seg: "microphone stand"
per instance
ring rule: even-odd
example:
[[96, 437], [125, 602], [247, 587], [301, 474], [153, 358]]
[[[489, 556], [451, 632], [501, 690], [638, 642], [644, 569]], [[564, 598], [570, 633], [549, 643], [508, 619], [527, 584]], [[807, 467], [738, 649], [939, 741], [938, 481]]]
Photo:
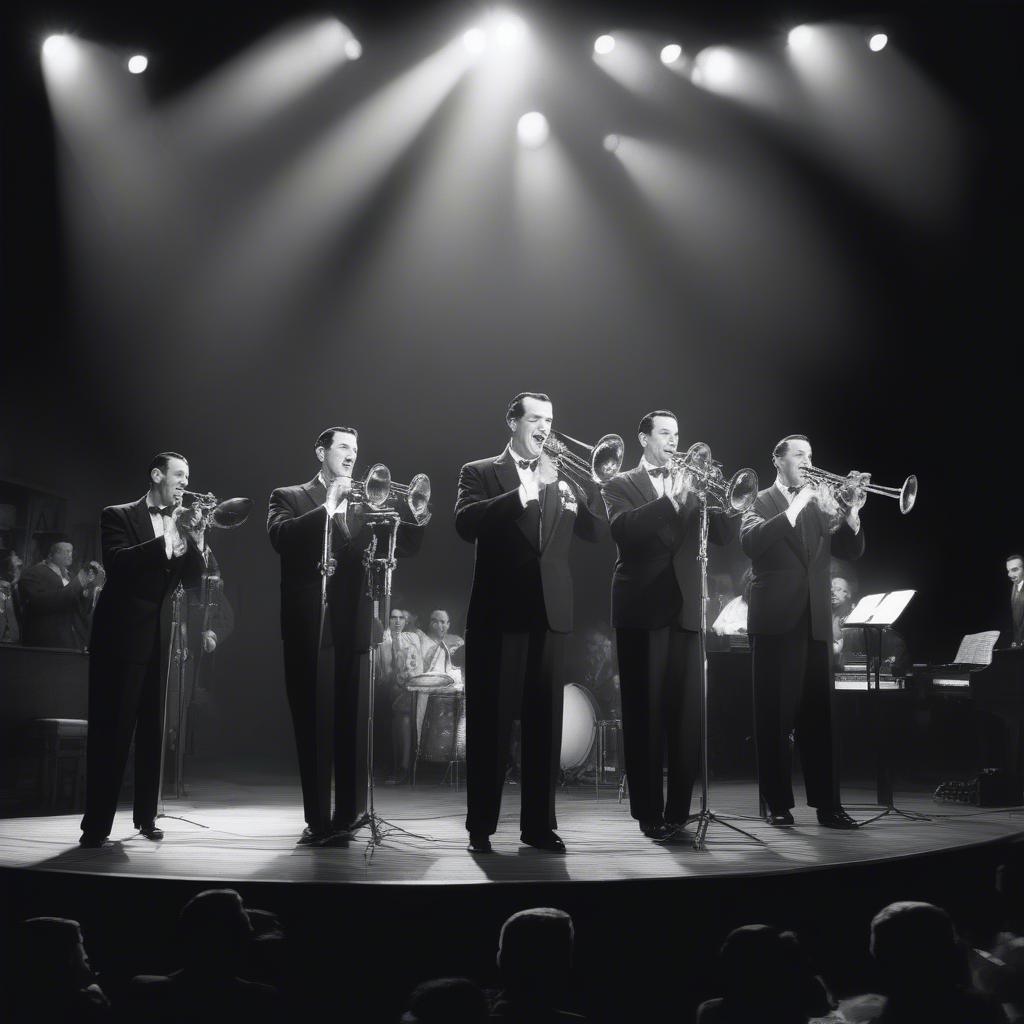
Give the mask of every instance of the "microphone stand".
[[[378, 537], [376, 531], [363, 555], [368, 591], [373, 607], [371, 622], [386, 622], [390, 619], [393, 571], [397, 567], [396, 550], [400, 515], [393, 509], [367, 511], [365, 521], [372, 528], [382, 525], [387, 531], [386, 554], [378, 556]], [[396, 833], [429, 841], [430, 837], [415, 834], [376, 814], [374, 799], [375, 790], [373, 774], [375, 697], [380, 655], [379, 646], [371, 642], [369, 654], [369, 678], [366, 767], [367, 771], [367, 800], [365, 825], [369, 826], [370, 834], [364, 856], [372, 858], [373, 854], [389, 835]]]
[[700, 570], [701, 595], [699, 636], [700, 652], [700, 705], [701, 727], [700, 753], [701, 791], [701, 808], [698, 813], [689, 817], [687, 823], [696, 822], [696, 829], [692, 845], [694, 850], [704, 850], [708, 829], [712, 823], [724, 826], [758, 843], [763, 842], [758, 837], [732, 824], [709, 807], [709, 713], [707, 653], [706, 635], [707, 631], [708, 576], [708, 543], [709, 521], [707, 495], [702, 489], [698, 493], [700, 512], [700, 525], [698, 559]]

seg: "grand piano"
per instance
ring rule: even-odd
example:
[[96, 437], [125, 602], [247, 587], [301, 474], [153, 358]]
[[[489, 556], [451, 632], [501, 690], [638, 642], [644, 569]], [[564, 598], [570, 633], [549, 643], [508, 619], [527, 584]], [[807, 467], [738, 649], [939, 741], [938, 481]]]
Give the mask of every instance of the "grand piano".
[[913, 676], [916, 687], [924, 694], [942, 699], [953, 698], [969, 699], [979, 709], [991, 712], [1008, 721], [1024, 722], [1024, 648], [994, 648], [990, 665], [955, 663], [944, 665], [915, 665]]

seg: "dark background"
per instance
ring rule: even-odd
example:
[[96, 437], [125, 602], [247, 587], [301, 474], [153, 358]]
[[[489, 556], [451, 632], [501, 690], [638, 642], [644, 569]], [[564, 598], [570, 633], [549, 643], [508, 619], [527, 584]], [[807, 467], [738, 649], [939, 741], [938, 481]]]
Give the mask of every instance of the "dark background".
[[[424, 470], [435, 484], [434, 517], [423, 552], [398, 573], [398, 600], [422, 614], [446, 606], [461, 633], [473, 551], [455, 536], [451, 514], [459, 465], [502, 449], [504, 405], [520, 389], [546, 390], [555, 400], [556, 426], [589, 441], [610, 430], [627, 438], [629, 462], [639, 457], [634, 425], [649, 407], [673, 407], [681, 418], [681, 443], [706, 439], [729, 470], [750, 464], [771, 483], [770, 448], [794, 429], [811, 435], [818, 464], [843, 473], [853, 465], [892, 485], [914, 471], [922, 481], [918, 507], [904, 520], [889, 501], [871, 498], [864, 515], [869, 549], [858, 570], [861, 591], [909, 586], [920, 591], [904, 625], [915, 661], [951, 659], [962, 633], [1007, 625], [1004, 557], [1021, 546], [1017, 457], [1020, 415], [1018, 299], [1020, 8], [1014, 4], [762, 7], [724, 4], [688, 5], [685, 20], [662, 4], [559, 4], [520, 11], [565, 63], [524, 87], [524, 107], [544, 109], [575, 178], [570, 208], [546, 238], [515, 207], [514, 153], [449, 146], [474, 98], [469, 80], [460, 81], [282, 298], [224, 292], [209, 278], [211, 318], [201, 304], [179, 317], [202, 274], [189, 275], [221, 223], [238, 215], [334, 117], [382, 88], [472, 21], [470, 6], [359, 2], [334, 11], [363, 40], [365, 56], [190, 179], [194, 225], [141, 217], [141, 262], [79, 247], [69, 223], [89, 223], [89, 194], [60, 187], [76, 171], [77, 152], [57, 136], [40, 69], [39, 41], [52, 30], [68, 29], [93, 42], [147, 51], [154, 60], [143, 84], [153, 105], [172, 104], [204, 76], [301, 12], [263, 2], [129, 5], [97, 1], [86, 6], [53, 4], [7, 9], [3, 69], [3, 391], [0, 477], [67, 496], [69, 525], [96, 521], [101, 506], [141, 496], [151, 454], [170, 447], [188, 455], [196, 488], [257, 499], [251, 523], [213, 540], [237, 607], [237, 633], [219, 656], [225, 751], [290, 755], [277, 630], [277, 566], [262, 524], [270, 489], [312, 477], [312, 440], [329, 423], [356, 424], [361, 432], [361, 469], [384, 460], [400, 482]], [[962, 161], [962, 183], [949, 216], [927, 224], [893, 210], [770, 120], [713, 96], [680, 91], [677, 107], [647, 103], [593, 67], [592, 36], [621, 24], [697, 48], [713, 41], [769, 41], [803, 19], [881, 26], [951, 113]], [[786, 210], [765, 182], [756, 209], [777, 219], [778, 237], [766, 238], [760, 218], [744, 259], [711, 267], [707, 236], [678, 246], [599, 142], [606, 131], [648, 135], [718, 155], [756, 191], [759, 160], [783, 176], [803, 218], [831, 255], [831, 277], [803, 250], [787, 247]], [[575, 552], [578, 626], [606, 619], [612, 544]]]

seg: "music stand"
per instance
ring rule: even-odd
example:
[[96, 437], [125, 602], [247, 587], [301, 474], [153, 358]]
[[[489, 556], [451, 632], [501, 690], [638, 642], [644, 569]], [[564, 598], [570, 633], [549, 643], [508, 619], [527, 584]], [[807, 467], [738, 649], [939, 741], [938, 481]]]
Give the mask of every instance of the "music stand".
[[708, 577], [707, 569], [709, 517], [706, 493], [702, 490], [696, 493], [699, 501], [700, 521], [698, 560], [700, 571], [701, 595], [699, 636], [700, 652], [700, 682], [701, 752], [701, 810], [687, 818], [687, 823], [696, 822], [696, 829], [692, 845], [694, 850], [704, 849], [708, 829], [712, 823], [722, 825], [758, 843], [762, 843], [762, 839], [733, 824], [709, 808], [709, 716], [707, 652], [706, 635], [707, 627]]
[[[881, 702], [881, 683], [882, 641], [884, 632], [893, 626], [916, 592], [911, 590], [864, 596], [842, 624], [842, 629], [861, 629], [864, 635], [866, 687], [871, 705], [876, 747], [876, 795], [881, 812], [859, 822], [859, 826], [867, 825], [890, 815], [895, 815], [912, 821], [930, 821], [931, 817], [895, 807], [891, 765], [883, 722]], [[877, 642], [877, 658], [872, 655], [872, 636]], [[875, 670], [872, 676], [872, 662]]]

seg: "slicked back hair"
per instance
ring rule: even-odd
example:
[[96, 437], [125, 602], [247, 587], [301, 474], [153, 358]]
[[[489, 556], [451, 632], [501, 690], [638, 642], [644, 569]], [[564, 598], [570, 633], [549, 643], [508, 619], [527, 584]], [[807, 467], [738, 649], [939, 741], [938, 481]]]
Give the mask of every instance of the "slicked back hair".
[[790, 434], [781, 439], [774, 448], [772, 454], [774, 458], [780, 458], [785, 456], [789, 450], [789, 441], [800, 440], [810, 443], [808, 436], [801, 434]]
[[148, 479], [152, 482], [151, 474], [154, 469], [159, 469], [162, 473], [167, 473], [168, 464], [171, 459], [177, 459], [189, 463], [185, 456], [173, 451], [165, 451], [155, 456], [152, 460], [148, 469]]
[[358, 432], [356, 428], [347, 426], [336, 426], [325, 429], [318, 437], [314, 445], [314, 449], [319, 448], [330, 449], [333, 443], [335, 433], [341, 432], [351, 434], [358, 440]]
[[1017, 553], [1012, 554], [1008, 555], [1005, 561], [1008, 563], [1015, 560], [1020, 560], [1024, 563], [1024, 555]]
[[650, 435], [653, 430], [655, 417], [666, 417], [671, 418], [676, 421], [678, 426], [678, 418], [675, 413], [669, 410], [659, 409], [648, 413], [642, 418], [638, 427], [638, 434], [643, 434]]
[[536, 400], [550, 403], [551, 399], [547, 394], [536, 392], [524, 392], [515, 396], [509, 405], [506, 414], [506, 421], [519, 419], [523, 415], [525, 410], [524, 403], [525, 399], [530, 398]]

